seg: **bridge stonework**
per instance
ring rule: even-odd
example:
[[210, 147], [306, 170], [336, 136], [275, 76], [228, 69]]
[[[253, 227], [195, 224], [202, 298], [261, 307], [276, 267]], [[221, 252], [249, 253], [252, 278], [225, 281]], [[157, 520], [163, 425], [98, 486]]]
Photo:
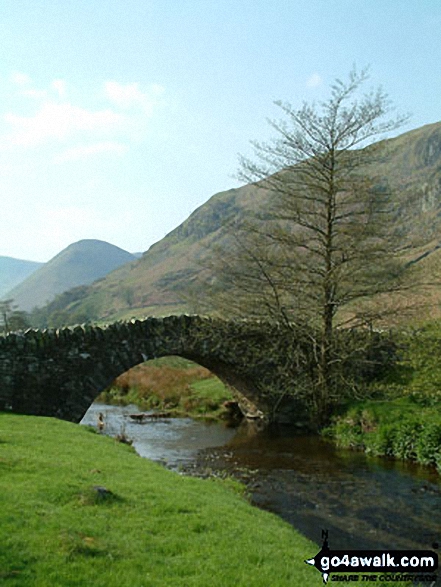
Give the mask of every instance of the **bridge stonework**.
[[231, 321], [183, 315], [115, 323], [104, 327], [86, 325], [55, 330], [32, 330], [10, 334], [0, 338], [0, 410], [28, 414], [50, 416], [78, 423], [89, 407], [101, 392], [109, 386], [116, 377], [138, 364], [150, 359], [173, 355], [177, 355], [196, 362], [210, 370], [233, 389], [241, 405], [262, 412], [267, 419], [295, 423], [300, 428], [309, 426], [307, 408], [289, 394], [293, 373], [286, 370], [287, 354], [290, 345], [277, 325], [259, 322]]

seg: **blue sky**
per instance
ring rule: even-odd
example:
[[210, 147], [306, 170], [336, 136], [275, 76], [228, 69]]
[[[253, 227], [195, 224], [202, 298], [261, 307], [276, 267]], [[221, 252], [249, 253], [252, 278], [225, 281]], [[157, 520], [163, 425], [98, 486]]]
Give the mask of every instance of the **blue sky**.
[[272, 134], [265, 119], [281, 115], [273, 101], [281, 98], [299, 106], [305, 101], [321, 101], [335, 77], [345, 78], [355, 63], [359, 69], [370, 64], [370, 86], [382, 85], [400, 112], [411, 112], [411, 120], [402, 131], [441, 120], [441, 1], [429, 0], [177, 0], [0, 0], [0, 180], [1, 208], [0, 255], [45, 262], [73, 242], [87, 237], [105, 240], [133, 252], [146, 250], [217, 192], [239, 185], [236, 179], [238, 153], [251, 155], [250, 139], [264, 140]]

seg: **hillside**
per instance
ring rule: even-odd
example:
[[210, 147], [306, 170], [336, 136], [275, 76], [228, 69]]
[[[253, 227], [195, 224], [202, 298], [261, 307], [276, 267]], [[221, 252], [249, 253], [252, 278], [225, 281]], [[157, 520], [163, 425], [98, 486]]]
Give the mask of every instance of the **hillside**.
[[7, 292], [16, 286], [43, 265], [42, 263], [31, 261], [23, 260], [5, 256], [0, 256], [0, 298], [3, 298]]
[[103, 277], [111, 271], [122, 265], [134, 260], [134, 256], [120, 248], [103, 241], [86, 239], [70, 245], [41, 267], [26, 279], [7, 293], [7, 297], [13, 298], [20, 309], [29, 311], [35, 307], [41, 306], [50, 301], [58, 294], [75, 287], [89, 284]]
[[[114, 271], [97, 283], [59, 298], [45, 310], [46, 317], [52, 315], [49, 323], [53, 324], [82, 322], [86, 319], [107, 321], [135, 316], [160, 315], [193, 310], [184, 295], [185, 290], [201, 270], [199, 262], [202, 256], [209, 255], [209, 246], [227, 238], [226, 225], [235, 218], [241, 219], [258, 210], [264, 211], [269, 207], [266, 192], [251, 185], [241, 187], [217, 194], [190, 215], [188, 219], [153, 246], [138, 260]], [[376, 159], [375, 174], [386, 178], [392, 191], [398, 193], [408, 193], [417, 196], [418, 210], [399, 210], [400, 214], [409, 215], [409, 231], [425, 238], [426, 246], [415, 251], [409, 241], [409, 260], [419, 259], [423, 271], [430, 277], [435, 268], [441, 267], [441, 250], [436, 247], [441, 243], [439, 221], [441, 214], [441, 122], [417, 129], [381, 143], [382, 151]], [[432, 302], [437, 306], [438, 300], [437, 294]]]

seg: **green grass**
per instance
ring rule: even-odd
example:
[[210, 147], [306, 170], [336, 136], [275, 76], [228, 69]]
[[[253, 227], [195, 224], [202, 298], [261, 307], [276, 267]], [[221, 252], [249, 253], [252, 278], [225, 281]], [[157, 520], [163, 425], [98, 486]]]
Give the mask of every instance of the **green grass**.
[[[275, 516], [252, 507], [237, 490], [236, 484], [180, 476], [136, 455], [130, 448], [82, 427], [53, 419], [0, 414], [0, 583], [5, 586], [36, 587], [94, 586], [111, 587], [184, 587], [289, 586], [320, 585], [321, 579], [316, 570], [304, 564], [304, 559], [317, 553], [317, 547]], [[104, 486], [109, 493], [98, 493], [93, 486]]]

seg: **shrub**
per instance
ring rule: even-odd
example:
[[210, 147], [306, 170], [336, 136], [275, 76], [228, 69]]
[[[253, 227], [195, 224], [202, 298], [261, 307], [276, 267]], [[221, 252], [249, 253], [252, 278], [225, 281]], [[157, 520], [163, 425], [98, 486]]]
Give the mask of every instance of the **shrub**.
[[372, 409], [365, 408], [361, 412], [359, 417], [361, 429], [362, 433], [368, 433], [373, 431], [376, 429], [377, 425], [376, 417]]
[[441, 452], [438, 452], [435, 457], [435, 463], [437, 468], [441, 475]]
[[416, 442], [422, 428], [421, 424], [417, 421], [408, 419], [399, 423], [394, 426], [394, 433], [392, 443], [393, 456], [400, 459], [416, 460]]
[[396, 431], [394, 425], [383, 425], [374, 431], [364, 435], [363, 439], [366, 451], [366, 453], [376, 456], [393, 456], [393, 448]]
[[337, 446], [341, 448], [363, 448], [362, 433], [360, 424], [351, 420], [340, 420], [335, 424], [333, 432]]
[[425, 465], [432, 464], [436, 464], [437, 460], [441, 454], [441, 423], [432, 422], [423, 426], [420, 434], [416, 440], [415, 446], [416, 454], [416, 458], [418, 462]]

